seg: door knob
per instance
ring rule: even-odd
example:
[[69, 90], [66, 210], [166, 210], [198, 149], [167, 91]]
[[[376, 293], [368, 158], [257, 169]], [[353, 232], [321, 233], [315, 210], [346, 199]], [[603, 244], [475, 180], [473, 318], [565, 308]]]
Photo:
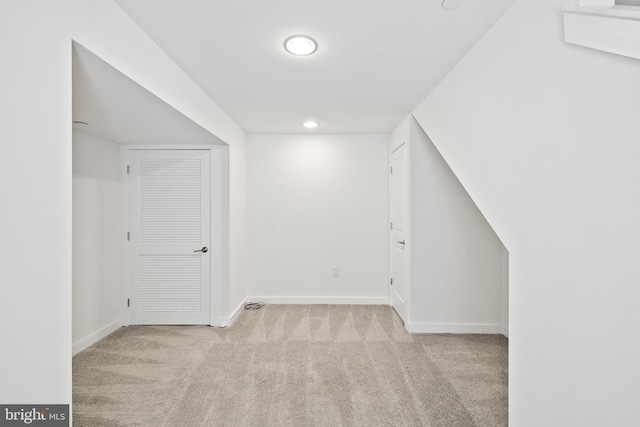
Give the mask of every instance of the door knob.
[[194, 252], [201, 252], [205, 253], [208, 252], [208, 248], [207, 247], [203, 247], [203, 248], [198, 250], [194, 250]]
[[401, 240], [403, 241], [397, 241], [397, 243], [405, 245], [405, 240]]

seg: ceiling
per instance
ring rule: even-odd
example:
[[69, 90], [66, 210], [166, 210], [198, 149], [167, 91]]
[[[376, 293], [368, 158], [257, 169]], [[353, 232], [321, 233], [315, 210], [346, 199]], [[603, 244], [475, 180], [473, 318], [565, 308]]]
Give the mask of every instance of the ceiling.
[[222, 144], [222, 141], [145, 89], [79, 44], [73, 43], [73, 120], [87, 123], [87, 125], [74, 123], [73, 128], [86, 133], [121, 144], [192, 144], [196, 145], [209, 144]]
[[[444, 10], [441, 0], [171, 0], [115, 0], [118, 5], [225, 111], [248, 133], [389, 133], [407, 113], [413, 110], [512, 4], [514, 0], [468, 0], [455, 10]], [[320, 46], [315, 54], [303, 57], [292, 56], [283, 49], [284, 38], [296, 34], [306, 34], [317, 40]], [[315, 119], [321, 125], [311, 132], [300, 126], [307, 119]]]

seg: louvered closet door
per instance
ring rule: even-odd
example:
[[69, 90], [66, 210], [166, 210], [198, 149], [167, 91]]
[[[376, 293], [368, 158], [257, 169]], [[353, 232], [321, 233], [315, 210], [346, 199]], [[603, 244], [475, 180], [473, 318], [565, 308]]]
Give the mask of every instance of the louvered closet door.
[[131, 324], [209, 324], [210, 266], [210, 178], [209, 152], [205, 150], [130, 150], [130, 297], [129, 318]]

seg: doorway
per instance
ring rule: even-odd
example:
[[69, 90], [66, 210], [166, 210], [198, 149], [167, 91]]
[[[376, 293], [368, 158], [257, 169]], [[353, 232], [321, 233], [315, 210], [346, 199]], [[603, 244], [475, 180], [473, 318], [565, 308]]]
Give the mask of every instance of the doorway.
[[408, 236], [407, 229], [407, 166], [406, 143], [404, 142], [392, 149], [390, 156], [390, 271], [391, 304], [405, 323], [408, 319], [408, 304], [407, 267], [407, 240]]
[[128, 170], [129, 182], [129, 293], [128, 308], [130, 324], [210, 324], [211, 229], [211, 203], [210, 159], [208, 150], [153, 150], [130, 150]]

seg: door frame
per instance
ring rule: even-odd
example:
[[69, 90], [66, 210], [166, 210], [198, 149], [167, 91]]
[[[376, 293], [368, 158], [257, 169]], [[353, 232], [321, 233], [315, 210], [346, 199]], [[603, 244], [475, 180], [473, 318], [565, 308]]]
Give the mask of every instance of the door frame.
[[224, 311], [224, 296], [229, 294], [229, 199], [229, 182], [228, 177], [229, 149], [227, 145], [121, 145], [121, 187], [123, 209], [120, 223], [124, 224], [121, 264], [121, 292], [122, 322], [124, 326], [130, 326], [130, 320], [127, 302], [129, 298], [130, 284], [130, 251], [127, 233], [130, 229], [130, 207], [129, 176], [127, 172], [127, 167], [130, 163], [130, 152], [134, 150], [201, 150], [209, 152], [211, 189], [210, 206], [211, 221], [210, 232], [210, 253], [211, 259], [209, 321], [209, 326], [225, 326], [225, 321], [221, 316]]
[[[405, 315], [406, 319], [402, 319], [405, 324], [405, 330], [410, 320], [411, 303], [411, 277], [410, 273], [411, 253], [411, 215], [410, 204], [411, 206], [410, 187], [410, 143], [409, 132], [407, 128], [407, 131], [400, 134], [396, 137], [392, 136], [388, 154], [388, 173], [392, 164], [392, 155], [403, 143], [405, 147], [405, 165], [406, 175], [405, 179], [406, 193], [406, 210], [405, 214], [407, 242], [404, 249], [405, 259], [404, 265], [405, 275]], [[387, 280], [389, 304], [395, 310], [393, 306], [393, 287], [391, 284], [391, 280], [393, 272], [393, 233], [390, 227], [388, 229], [388, 242], [387, 246], [388, 250], [389, 276]], [[389, 221], [391, 221], [392, 215], [392, 210], [391, 206], [392, 200], [391, 194], [392, 188], [392, 180], [389, 174], [388, 187], [389, 210], [388, 211]]]

